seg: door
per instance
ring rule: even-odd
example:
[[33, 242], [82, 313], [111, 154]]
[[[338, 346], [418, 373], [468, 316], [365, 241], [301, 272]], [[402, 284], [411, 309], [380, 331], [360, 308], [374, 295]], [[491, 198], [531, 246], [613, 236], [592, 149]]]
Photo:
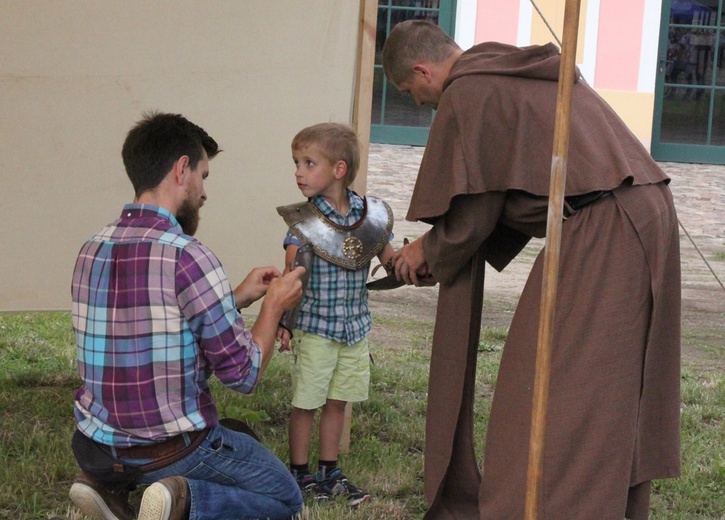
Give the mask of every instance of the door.
[[665, 161], [725, 164], [725, 69], [723, 65], [725, 46], [725, 0], [664, 0], [660, 37], [659, 62], [655, 93], [655, 109], [651, 153], [656, 160]]
[[453, 34], [455, 0], [378, 0], [378, 11], [375, 62], [370, 141], [376, 143], [425, 145], [433, 115], [433, 110], [427, 107], [418, 107], [410, 96], [402, 96], [395, 86], [390, 83], [385, 76], [382, 67], [382, 49], [386, 38], [390, 31], [396, 24], [406, 20], [415, 19], [427, 20], [440, 26], [449, 34]]

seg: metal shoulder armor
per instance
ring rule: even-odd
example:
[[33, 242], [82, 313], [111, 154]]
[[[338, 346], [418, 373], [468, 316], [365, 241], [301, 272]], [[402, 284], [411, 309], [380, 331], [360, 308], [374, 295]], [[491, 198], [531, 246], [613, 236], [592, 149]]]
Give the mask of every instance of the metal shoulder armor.
[[361, 268], [383, 249], [388, 242], [394, 221], [392, 210], [383, 200], [372, 197], [363, 197], [364, 208], [362, 217], [351, 226], [343, 226], [333, 222], [320, 212], [318, 208], [310, 202], [303, 202], [290, 205], [277, 207], [277, 211], [283, 218], [296, 238], [311, 245], [315, 254], [337, 266], [352, 270]]

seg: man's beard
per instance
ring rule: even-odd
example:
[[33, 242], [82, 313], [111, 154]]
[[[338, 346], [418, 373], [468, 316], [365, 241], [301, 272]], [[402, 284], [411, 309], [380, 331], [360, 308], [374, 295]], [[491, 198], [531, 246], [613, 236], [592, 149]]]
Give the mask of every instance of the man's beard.
[[193, 204], [190, 198], [187, 198], [178, 209], [175, 216], [185, 234], [192, 236], [194, 236], [197, 230], [199, 224], [200, 218], [199, 206]]

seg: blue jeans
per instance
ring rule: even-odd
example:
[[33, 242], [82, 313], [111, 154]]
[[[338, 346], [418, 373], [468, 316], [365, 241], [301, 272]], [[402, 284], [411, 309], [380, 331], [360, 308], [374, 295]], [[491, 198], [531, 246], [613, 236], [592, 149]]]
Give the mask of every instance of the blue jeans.
[[[191, 501], [190, 520], [223, 519], [289, 519], [303, 510], [301, 491], [293, 476], [283, 463], [267, 448], [248, 435], [219, 426], [214, 426], [198, 448], [185, 458], [163, 468], [143, 474], [136, 483], [140, 485], [149, 485], [163, 478], [171, 476], [182, 476], [186, 478], [190, 489]], [[121, 458], [127, 464], [143, 464], [149, 461]]]

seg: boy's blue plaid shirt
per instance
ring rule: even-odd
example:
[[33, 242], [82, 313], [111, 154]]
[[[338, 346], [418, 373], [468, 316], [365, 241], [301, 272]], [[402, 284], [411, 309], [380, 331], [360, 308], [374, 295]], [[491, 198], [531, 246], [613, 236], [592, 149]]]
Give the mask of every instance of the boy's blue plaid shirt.
[[[298, 313], [296, 328], [346, 344], [353, 344], [364, 338], [371, 329], [372, 321], [368, 305], [368, 291], [365, 285], [368, 277], [370, 262], [356, 270], [349, 270], [335, 265], [315, 255], [313, 261], [310, 279]], [[343, 217], [319, 195], [309, 200], [328, 218], [337, 224], [348, 226], [358, 221], [363, 215], [363, 199], [348, 189], [350, 208], [347, 216]], [[284, 239], [284, 246], [291, 244], [299, 246], [303, 244], [289, 231]]]

